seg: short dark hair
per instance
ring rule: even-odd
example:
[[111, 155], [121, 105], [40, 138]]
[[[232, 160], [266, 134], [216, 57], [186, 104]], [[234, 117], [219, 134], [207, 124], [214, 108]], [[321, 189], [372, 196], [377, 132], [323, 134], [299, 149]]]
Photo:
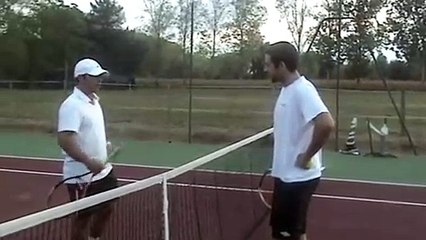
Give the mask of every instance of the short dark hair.
[[283, 62], [291, 73], [298, 69], [299, 61], [299, 54], [297, 50], [291, 43], [285, 41], [281, 41], [270, 45], [265, 52], [266, 54], [270, 56], [271, 60], [275, 67], [278, 67], [280, 64], [280, 62]]

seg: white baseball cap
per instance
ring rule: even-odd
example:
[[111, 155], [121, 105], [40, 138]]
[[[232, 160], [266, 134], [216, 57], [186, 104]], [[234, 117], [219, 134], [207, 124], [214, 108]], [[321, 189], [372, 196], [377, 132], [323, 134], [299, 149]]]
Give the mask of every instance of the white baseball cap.
[[81, 75], [87, 74], [93, 76], [99, 76], [106, 73], [108, 74], [109, 72], [101, 67], [99, 63], [95, 60], [90, 58], [86, 58], [81, 60], [75, 65], [74, 73], [74, 77], [76, 78]]

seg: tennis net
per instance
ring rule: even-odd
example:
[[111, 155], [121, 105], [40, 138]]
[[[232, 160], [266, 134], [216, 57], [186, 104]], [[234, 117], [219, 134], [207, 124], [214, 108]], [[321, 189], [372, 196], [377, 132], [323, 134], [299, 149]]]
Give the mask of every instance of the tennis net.
[[33, 240], [70, 239], [73, 219], [78, 212], [111, 200], [115, 200], [112, 216], [101, 240], [114, 239], [138, 240], [143, 239], [176, 239], [180, 240], [199, 239], [261, 239], [269, 235], [266, 231], [268, 210], [262, 203], [255, 190], [259, 181], [261, 174], [270, 167], [272, 149], [271, 128], [263, 131], [176, 168], [161, 173], [148, 178], [130, 183], [123, 183], [118, 188], [45, 210], [0, 224], [0, 240], [16, 240], [29, 239]]

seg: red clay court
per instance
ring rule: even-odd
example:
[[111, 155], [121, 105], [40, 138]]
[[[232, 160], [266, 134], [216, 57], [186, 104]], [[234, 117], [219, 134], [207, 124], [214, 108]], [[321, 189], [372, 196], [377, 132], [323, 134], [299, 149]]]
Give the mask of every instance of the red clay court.
[[[395, 240], [419, 240], [424, 238], [421, 234], [426, 222], [426, 188], [422, 186], [389, 184], [328, 179], [323, 180], [313, 200], [308, 231], [309, 240], [337, 239], [354, 240], [374, 240], [378, 239]], [[254, 176], [196, 171], [169, 181], [170, 222], [171, 239], [269, 239], [269, 214], [254, 188], [260, 177]], [[44, 160], [1, 157], [0, 162], [0, 184], [1, 190], [0, 223], [45, 209], [47, 193], [52, 185], [61, 178], [61, 162]], [[162, 203], [161, 186], [156, 188], [147, 189], [142, 197], [126, 199], [127, 203], [121, 203], [116, 213], [116, 218], [112, 221], [110, 230], [105, 239], [161, 239], [162, 226], [161, 207]], [[117, 175], [123, 184], [148, 177], [169, 170], [164, 168], [155, 168], [119, 165], [115, 167]], [[46, 238], [36, 235], [40, 232], [49, 232], [56, 236], [48, 239], [67, 239], [64, 231], [35, 227], [28, 233], [17, 236], [8, 236], [0, 239], [36, 239], [28, 235]], [[63, 224], [69, 224], [61, 222], [57, 225], [62, 229]]]

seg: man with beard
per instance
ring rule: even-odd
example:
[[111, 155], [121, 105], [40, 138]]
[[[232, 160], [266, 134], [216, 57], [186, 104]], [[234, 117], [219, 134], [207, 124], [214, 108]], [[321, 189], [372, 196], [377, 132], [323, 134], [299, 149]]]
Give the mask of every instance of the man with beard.
[[319, 183], [322, 172], [321, 150], [334, 128], [334, 121], [326, 106], [320, 97], [314, 85], [298, 72], [299, 54], [295, 47], [287, 42], [278, 42], [269, 46], [265, 54], [265, 67], [273, 82], [281, 84], [282, 88], [274, 109], [274, 148], [272, 172], [275, 182], [272, 204], [272, 210], [270, 222], [273, 239], [307, 240], [306, 232], [307, 214], [311, 198]]

